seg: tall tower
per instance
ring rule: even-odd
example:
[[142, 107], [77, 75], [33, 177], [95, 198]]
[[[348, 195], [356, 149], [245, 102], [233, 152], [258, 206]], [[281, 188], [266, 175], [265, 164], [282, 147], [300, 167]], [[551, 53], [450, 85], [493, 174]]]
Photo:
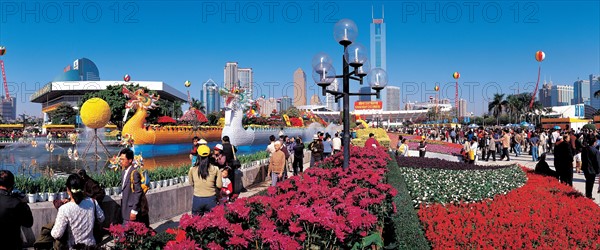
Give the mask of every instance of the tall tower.
[[306, 75], [304, 71], [300, 68], [298, 68], [294, 73], [294, 96], [293, 105], [296, 107], [302, 106], [306, 105], [306, 98], [307, 100], [306, 91]]
[[249, 98], [253, 99], [253, 72], [252, 68], [238, 68], [238, 78], [240, 86], [239, 87], [245, 90], [246, 93]]
[[206, 109], [206, 113], [208, 114], [209, 113], [216, 112], [220, 111], [220, 97], [218, 92], [219, 90], [218, 86], [212, 79], [208, 79], [203, 85], [201, 94], [202, 100], [201, 100]]
[[370, 25], [370, 56], [371, 54], [370, 62], [372, 68], [381, 68], [387, 71], [386, 64], [386, 26], [384, 22], [384, 9], [382, 5], [382, 14], [381, 18], [374, 18], [374, 11], [372, 6], [372, 22]]
[[227, 62], [224, 68], [224, 87], [227, 89], [231, 89], [234, 85], [235, 84], [239, 84], [238, 79], [238, 63], [236, 62]]
[[386, 108], [385, 110], [389, 111], [400, 110], [400, 88], [395, 86], [387, 86], [386, 101]]
[[[335, 96], [331, 94], [327, 93], [325, 99], [326, 105], [329, 110], [334, 111], [339, 111], [339, 101], [337, 104], [335, 101]], [[331, 85], [327, 87], [328, 90], [337, 91], [339, 90], [339, 85], [337, 79], [337, 77], [331, 84]]]

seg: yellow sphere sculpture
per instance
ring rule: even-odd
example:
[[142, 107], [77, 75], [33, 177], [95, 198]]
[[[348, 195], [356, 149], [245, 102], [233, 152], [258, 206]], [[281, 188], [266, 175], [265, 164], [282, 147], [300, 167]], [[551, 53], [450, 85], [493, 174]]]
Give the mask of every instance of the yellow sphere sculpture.
[[102, 128], [107, 124], [111, 117], [111, 112], [109, 104], [101, 98], [91, 98], [84, 103], [81, 108], [80, 111], [81, 120], [87, 127], [95, 129]]

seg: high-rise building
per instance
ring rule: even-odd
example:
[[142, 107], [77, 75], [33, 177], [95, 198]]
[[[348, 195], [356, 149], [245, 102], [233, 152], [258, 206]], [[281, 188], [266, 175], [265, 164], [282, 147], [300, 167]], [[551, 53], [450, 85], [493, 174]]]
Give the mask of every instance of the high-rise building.
[[304, 71], [300, 68], [298, 68], [294, 73], [293, 77], [294, 79], [294, 96], [293, 105], [296, 107], [302, 106], [306, 105], [307, 92], [306, 91], [306, 75]]
[[1, 100], [0, 101], [0, 114], [2, 117], [2, 119], [6, 121], [6, 120], [15, 121], [17, 116], [16, 111], [16, 97], [12, 96], [11, 95], [11, 99], [5, 100], [5, 96], [0, 96]]
[[[372, 93], [371, 91], [371, 87], [365, 86], [367, 87], [362, 87], [359, 89], [359, 93], [364, 94]], [[358, 101], [371, 101], [372, 99], [370, 95], [360, 95], [358, 99], [360, 100]]]
[[541, 103], [543, 107], [550, 107], [552, 106], [551, 97], [552, 82], [548, 83], [544, 82], [543, 86], [542, 87], [539, 91], [538, 98], [539, 102]]
[[253, 82], [254, 84], [253, 77], [253, 72], [252, 68], [238, 68], [238, 73], [239, 87], [245, 91], [248, 98], [253, 99]]
[[73, 65], [69, 65], [63, 69], [63, 73], [57, 76], [54, 80], [55, 82], [72, 81], [100, 81], [100, 78], [98, 69], [94, 62], [86, 58], [82, 58], [74, 61]]
[[598, 91], [600, 91], [600, 75], [595, 75], [591, 74], [589, 75], [590, 89], [590, 105], [594, 108], [596, 109], [600, 109], [600, 98], [594, 98], [594, 94]]
[[587, 80], [578, 80], [573, 83], [574, 93], [574, 98], [572, 104], [585, 104], [590, 105], [590, 82]]
[[318, 94], [315, 94], [311, 97], [310, 101], [310, 105], [321, 105], [321, 103], [320, 98]]
[[467, 101], [465, 99], [461, 99], [459, 100], [458, 115], [460, 117], [464, 117], [468, 115], [467, 108]]
[[382, 6], [382, 13], [381, 18], [375, 18], [373, 7], [372, 10], [372, 22], [370, 25], [370, 62], [372, 68], [381, 68], [386, 70], [386, 25], [384, 22], [384, 10]]
[[574, 91], [573, 86], [565, 85], [554, 85], [551, 89], [551, 106], [566, 106], [571, 105], [572, 100], [574, 95]]
[[238, 63], [236, 62], [227, 62], [224, 68], [224, 87], [227, 89], [231, 89], [234, 85], [235, 84], [239, 84], [238, 75]]
[[209, 79], [203, 84], [201, 92], [201, 100], [206, 109], [206, 113], [208, 114], [209, 113], [216, 112], [220, 111], [220, 103], [221, 99], [219, 95], [219, 89], [217, 84], [211, 79]]
[[400, 110], [400, 88], [395, 86], [387, 86], [386, 89], [387, 89], [386, 96], [386, 109], [384, 110], [391, 111], [395, 111]]
[[271, 97], [267, 99], [262, 97], [257, 100], [258, 105], [260, 106], [260, 110], [259, 114], [262, 116], [270, 116], [275, 109], [275, 112], [279, 112], [277, 99]]
[[283, 96], [280, 101], [279, 106], [279, 110], [282, 111], [287, 111], [292, 105], [292, 98], [288, 96]]
[[[336, 103], [335, 100], [335, 96], [331, 94], [327, 93], [325, 97], [326, 105], [327, 109], [334, 111], [338, 111], [340, 110], [339, 106], [340, 107], [339, 102]], [[328, 90], [337, 91], [339, 90], [339, 84], [336, 77], [336, 79], [331, 83], [331, 85], [327, 87]]]

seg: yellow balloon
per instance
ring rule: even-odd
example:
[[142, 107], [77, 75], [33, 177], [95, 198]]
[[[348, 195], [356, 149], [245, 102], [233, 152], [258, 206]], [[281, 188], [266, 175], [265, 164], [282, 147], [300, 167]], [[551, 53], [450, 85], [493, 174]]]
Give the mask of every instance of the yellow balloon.
[[81, 108], [80, 111], [81, 120], [87, 127], [95, 129], [102, 128], [107, 124], [111, 117], [111, 112], [109, 104], [101, 98], [91, 98], [84, 103]]

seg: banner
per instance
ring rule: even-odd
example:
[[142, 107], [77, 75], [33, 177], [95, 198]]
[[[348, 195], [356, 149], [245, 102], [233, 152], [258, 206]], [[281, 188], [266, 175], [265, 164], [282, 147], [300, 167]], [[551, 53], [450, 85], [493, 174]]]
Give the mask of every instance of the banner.
[[354, 105], [354, 110], [381, 110], [382, 108], [382, 101], [356, 101]]

